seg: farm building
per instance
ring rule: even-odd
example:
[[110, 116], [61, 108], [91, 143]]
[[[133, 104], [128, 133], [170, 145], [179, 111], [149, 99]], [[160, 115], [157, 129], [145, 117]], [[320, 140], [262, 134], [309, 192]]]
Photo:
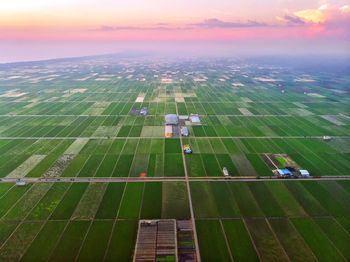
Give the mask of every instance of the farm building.
[[167, 125], [177, 125], [178, 123], [178, 116], [175, 114], [169, 114], [165, 115], [165, 121]]
[[147, 107], [143, 107], [140, 111], [140, 115], [145, 116], [147, 115], [148, 111]]
[[26, 185], [26, 182], [24, 180], [18, 179], [17, 179], [15, 184], [17, 185], [15, 186], [22, 186]]
[[285, 177], [292, 177], [293, 175], [291, 171], [288, 169], [284, 168], [282, 169], [278, 169], [276, 170], [278, 175], [278, 176]]
[[310, 173], [306, 170], [299, 170], [300, 175], [303, 177], [309, 177], [310, 175]]
[[191, 123], [196, 124], [200, 124], [201, 122], [199, 116], [196, 114], [191, 114], [190, 118], [189, 116]]
[[171, 125], [166, 125], [165, 128], [165, 137], [167, 138], [171, 138], [173, 135], [173, 129]]
[[332, 137], [331, 139], [331, 136], [323, 136], [323, 141], [327, 141], [325, 142], [331, 141]]
[[183, 126], [182, 128], [181, 126], [181, 135], [183, 136], [187, 136], [185, 137], [189, 136], [189, 132], [188, 128]]
[[177, 247], [176, 224], [175, 220], [165, 220], [140, 220], [139, 225], [137, 238], [134, 257], [134, 261], [177, 261]]
[[179, 115], [179, 120], [188, 120], [189, 119], [188, 115]]

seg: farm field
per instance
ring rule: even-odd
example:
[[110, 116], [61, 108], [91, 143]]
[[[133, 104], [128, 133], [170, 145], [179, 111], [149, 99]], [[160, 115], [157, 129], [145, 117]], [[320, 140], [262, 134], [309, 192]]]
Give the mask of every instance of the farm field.
[[[236, 59], [167, 61], [138, 58], [111, 57], [84, 58], [0, 66], [0, 261], [132, 261], [139, 219], [172, 219], [192, 221], [197, 254], [202, 261], [346, 261], [350, 260], [350, 118], [349, 76], [336, 72], [310, 71], [306, 76], [303, 71]], [[272, 171], [287, 167], [291, 162], [295, 168], [307, 170], [312, 177], [305, 179], [278, 179]], [[180, 125], [188, 128], [189, 136], [181, 136], [175, 124], [171, 138], [165, 138], [165, 117], [168, 113], [181, 116]], [[190, 145], [192, 154], [184, 154], [183, 145]], [[23, 186], [15, 186], [17, 178], [27, 183]], [[200, 123], [190, 120], [193, 115], [198, 116]], [[222, 176], [225, 167], [230, 177]]]
[[[92, 257], [97, 260], [110, 259], [117, 256], [127, 261], [131, 259], [137, 231], [137, 220], [142, 219], [158, 219], [162, 218], [189, 219], [190, 215], [187, 193], [184, 182], [81, 183], [60, 183], [39, 183], [27, 188], [0, 184], [1, 195], [0, 202], [1, 209], [0, 254], [1, 260], [42, 261], [79, 260], [84, 261]], [[349, 195], [347, 181], [270, 181], [266, 182], [190, 182], [191, 194], [201, 257], [203, 261], [210, 261], [217, 256], [222, 260], [284, 260], [301, 261], [328, 258], [342, 261], [349, 258], [347, 244], [350, 240], [350, 233], [347, 221], [350, 217]], [[328, 198], [321, 198], [326, 193]], [[303, 191], [302, 197], [297, 195]]]

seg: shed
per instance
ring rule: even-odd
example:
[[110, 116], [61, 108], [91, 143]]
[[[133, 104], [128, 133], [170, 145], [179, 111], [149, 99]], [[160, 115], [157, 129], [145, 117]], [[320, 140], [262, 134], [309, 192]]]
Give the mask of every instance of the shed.
[[294, 175], [287, 169], [285, 168], [283, 169], [277, 169], [278, 175], [281, 176], [290, 176]]
[[18, 179], [16, 181], [16, 186], [22, 186], [26, 185], [26, 182], [24, 180]]
[[201, 122], [199, 116], [196, 114], [194, 114], [190, 116], [190, 121], [195, 124], [200, 124]]
[[304, 177], [309, 177], [310, 175], [310, 173], [306, 170], [299, 170], [301, 176]]
[[166, 125], [165, 128], [165, 137], [167, 138], [171, 138], [173, 135], [173, 130], [171, 125]]
[[175, 114], [169, 114], [165, 115], [165, 121], [167, 125], [177, 125], [178, 123], [178, 116]]
[[147, 107], [143, 107], [140, 111], [140, 115], [144, 115], [143, 116], [147, 115], [148, 111]]
[[189, 136], [189, 131], [187, 127], [183, 126], [182, 128], [181, 126], [181, 135], [183, 136], [187, 136], [185, 137]]

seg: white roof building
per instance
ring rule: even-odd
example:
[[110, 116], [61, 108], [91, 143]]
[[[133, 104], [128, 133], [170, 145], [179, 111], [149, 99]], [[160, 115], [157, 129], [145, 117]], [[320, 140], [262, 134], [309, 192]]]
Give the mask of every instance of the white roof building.
[[310, 173], [306, 170], [299, 170], [299, 171], [301, 175], [301, 176], [305, 177], [309, 177], [310, 175]]
[[177, 125], [178, 123], [178, 116], [175, 114], [167, 114], [169, 115], [165, 115], [165, 121], [167, 125]]
[[190, 120], [192, 123], [199, 124], [201, 123], [200, 119], [198, 115], [191, 115], [190, 118]]

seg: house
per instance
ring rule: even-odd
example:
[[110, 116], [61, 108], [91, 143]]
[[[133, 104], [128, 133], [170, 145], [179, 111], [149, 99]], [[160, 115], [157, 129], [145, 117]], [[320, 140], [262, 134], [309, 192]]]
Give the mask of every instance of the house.
[[181, 126], [181, 135], [183, 136], [187, 136], [185, 137], [189, 136], [189, 131], [187, 127], [183, 126], [182, 128]]
[[226, 167], [223, 167], [223, 175], [226, 177], [230, 176], [228, 171]]
[[199, 117], [198, 114], [191, 114], [190, 118], [189, 116], [191, 122], [194, 124], [200, 124], [201, 122]]
[[165, 137], [167, 138], [171, 138], [173, 135], [173, 130], [172, 125], [166, 125], [165, 128]]
[[144, 116], [147, 115], [148, 112], [147, 107], [143, 107], [140, 111], [140, 115]]
[[300, 175], [303, 177], [310, 177], [310, 173], [306, 170], [299, 170]]
[[26, 182], [24, 180], [18, 179], [16, 181], [16, 186], [22, 186], [26, 185]]
[[331, 136], [323, 136], [323, 141], [327, 141], [325, 142], [331, 141], [332, 137], [331, 139]]
[[165, 114], [165, 119], [166, 125], [177, 125], [178, 123], [178, 116], [175, 114], [167, 114], [166, 116]]
[[276, 169], [278, 176], [285, 177], [292, 177], [293, 175], [291, 171], [285, 168], [281, 169], [277, 169], [277, 171]]
[[189, 119], [188, 115], [179, 115], [179, 120], [188, 120]]

